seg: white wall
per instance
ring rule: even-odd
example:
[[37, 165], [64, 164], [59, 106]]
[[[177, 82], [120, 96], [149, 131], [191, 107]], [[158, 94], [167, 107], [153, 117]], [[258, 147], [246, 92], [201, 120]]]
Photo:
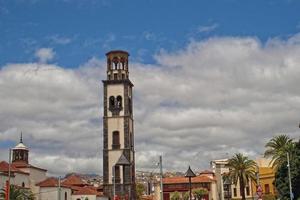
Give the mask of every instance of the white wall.
[[[15, 176], [10, 179], [11, 184], [16, 185], [21, 187], [22, 185], [22, 183], [24, 183], [26, 188], [29, 188], [29, 175], [24, 174], [14, 173]], [[6, 181], [7, 179], [8, 181], [8, 176], [2, 175], [0, 175], [0, 189], [4, 187], [5, 187]]]
[[[37, 199], [42, 200], [58, 200], [58, 188], [56, 187], [40, 187], [40, 194], [38, 196], [40, 197]], [[61, 188], [61, 195], [60, 193], [61, 200], [65, 200], [65, 194], [66, 192], [67, 194], [67, 198], [66, 200], [72, 200], [71, 193], [71, 189], [67, 188]]]

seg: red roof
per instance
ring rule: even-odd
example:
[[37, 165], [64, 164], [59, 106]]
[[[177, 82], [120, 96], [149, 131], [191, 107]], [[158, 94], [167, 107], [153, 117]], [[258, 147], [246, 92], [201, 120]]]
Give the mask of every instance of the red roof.
[[[45, 179], [45, 180], [36, 184], [37, 186], [44, 187], [58, 187], [58, 179], [53, 177], [52, 177]], [[68, 188], [70, 187], [62, 183], [61, 186], [61, 187], [65, 187]]]
[[72, 176], [68, 176], [65, 180], [64, 179], [62, 183], [66, 185], [73, 186], [81, 186], [88, 185], [87, 183], [83, 181], [80, 177], [75, 175], [70, 175]]
[[213, 174], [214, 176], [214, 172], [213, 172], [209, 170], [203, 170], [205, 171], [201, 171], [200, 174]]
[[47, 170], [42, 168], [36, 167], [32, 165], [25, 162], [14, 162], [11, 164], [17, 168], [32, 168], [37, 169], [43, 171], [47, 171]]
[[97, 188], [94, 187], [94, 189], [90, 187], [79, 187], [81, 188], [77, 188], [77, 190], [73, 192], [73, 195], [91, 195], [102, 196], [103, 194], [104, 193], [98, 192], [97, 193]]
[[[189, 183], [189, 178], [185, 177], [166, 177], [168, 178], [163, 178], [163, 183], [166, 184], [174, 184]], [[215, 178], [211, 178], [205, 175], [201, 175], [199, 176], [193, 177], [191, 180], [192, 183], [209, 183], [215, 181]]]
[[[0, 171], [3, 172], [7, 172], [8, 174], [9, 168], [9, 163], [5, 162], [7, 161], [4, 161], [0, 162]], [[23, 171], [17, 168], [13, 165], [11, 165], [10, 169], [12, 173], [17, 173], [26, 174], [28, 175], [29, 173]]]

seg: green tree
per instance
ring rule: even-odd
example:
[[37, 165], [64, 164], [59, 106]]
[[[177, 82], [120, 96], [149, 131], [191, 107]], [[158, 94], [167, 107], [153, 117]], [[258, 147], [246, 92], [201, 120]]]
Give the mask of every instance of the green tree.
[[230, 159], [228, 164], [229, 168], [229, 176], [235, 185], [239, 182], [241, 197], [242, 195], [242, 200], [246, 200], [245, 193], [245, 187], [249, 180], [251, 180], [255, 181], [256, 179], [255, 173], [256, 171], [256, 163], [252, 160], [240, 153], [237, 153]]
[[[35, 198], [33, 194], [30, 190], [21, 188], [18, 188], [13, 185], [11, 185], [10, 188], [10, 200], [34, 200]], [[5, 198], [5, 193], [2, 191], [0, 194], [1, 198]]]
[[[291, 158], [290, 161], [291, 178], [292, 186], [292, 191], [294, 195], [294, 199], [296, 199], [300, 198], [300, 172], [299, 168], [300, 164], [300, 141], [297, 142], [296, 142], [292, 145], [293, 147], [289, 153]], [[280, 199], [286, 200], [291, 198], [290, 197], [289, 191], [288, 172], [287, 161], [286, 161], [281, 164], [281, 165], [277, 167], [277, 170], [275, 174], [275, 185], [279, 195]]]
[[200, 188], [199, 189], [195, 189], [192, 191], [194, 196], [195, 196], [197, 200], [201, 200], [204, 196], [208, 194], [208, 191], [206, 189]]
[[276, 200], [276, 196], [275, 196], [272, 194], [267, 194], [263, 195], [262, 199], [265, 200]]
[[189, 200], [189, 192], [185, 192], [183, 195], [183, 200]]
[[174, 192], [173, 192], [171, 196], [171, 200], [180, 200], [180, 193], [176, 191]]
[[276, 168], [276, 169], [285, 163], [286, 163], [287, 159], [287, 153], [291, 153], [291, 152], [293, 148], [294, 144], [291, 138], [288, 137], [290, 136], [284, 135], [279, 135], [274, 137], [264, 146], [267, 148], [264, 154], [264, 157], [271, 158], [272, 167]]
[[143, 184], [141, 183], [137, 183], [136, 186], [136, 191], [137, 199], [140, 200], [142, 199], [142, 195], [144, 194], [145, 190], [145, 188]]

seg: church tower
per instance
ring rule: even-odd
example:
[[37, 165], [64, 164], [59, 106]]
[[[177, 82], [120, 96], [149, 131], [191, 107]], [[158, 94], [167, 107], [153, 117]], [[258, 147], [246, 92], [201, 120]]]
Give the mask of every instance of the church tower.
[[132, 100], [132, 91], [133, 85], [129, 79], [128, 60], [129, 55], [127, 51], [116, 50], [115, 51], [111, 51], [106, 54], [107, 60], [107, 79], [103, 80], [104, 90], [104, 100], [103, 104], [104, 108], [103, 125], [103, 187], [104, 195], [112, 199], [114, 195], [120, 197], [131, 200], [136, 199], [135, 188], [135, 162], [134, 139], [133, 117]]
[[24, 164], [28, 164], [28, 158], [29, 150], [23, 143], [22, 132], [20, 136], [20, 141], [18, 145], [15, 146], [12, 150], [13, 150], [12, 163]]

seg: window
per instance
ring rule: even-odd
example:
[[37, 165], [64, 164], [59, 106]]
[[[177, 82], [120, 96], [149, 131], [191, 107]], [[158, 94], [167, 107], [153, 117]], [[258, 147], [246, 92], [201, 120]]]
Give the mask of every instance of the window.
[[109, 108], [111, 109], [115, 107], [115, 100], [114, 96], [111, 96], [109, 99]]
[[122, 74], [122, 78], [124, 81], [125, 77], [125, 74]]
[[115, 181], [116, 183], [120, 183], [120, 166], [115, 166]]
[[22, 183], [22, 187], [24, 188], [25, 187], [25, 183], [23, 181]]
[[232, 189], [235, 191], [233, 191], [235, 198], [237, 195], [237, 189], [236, 188]]
[[249, 196], [250, 194], [250, 189], [248, 185], [246, 188], [246, 195]]
[[65, 192], [65, 200], [67, 200], [67, 192]]
[[118, 108], [122, 108], [122, 97], [121, 96], [117, 96], [117, 106]]
[[270, 189], [269, 184], [265, 184], [265, 193], [268, 194], [270, 193]]
[[120, 149], [120, 139], [119, 132], [118, 131], [114, 131], [113, 134], [112, 149]]
[[114, 80], [117, 80], [118, 78], [118, 76], [115, 72], [114, 76]]
[[114, 57], [112, 61], [113, 61], [114, 65], [114, 70], [117, 70], [118, 69], [118, 65], [119, 59], [116, 57]]

